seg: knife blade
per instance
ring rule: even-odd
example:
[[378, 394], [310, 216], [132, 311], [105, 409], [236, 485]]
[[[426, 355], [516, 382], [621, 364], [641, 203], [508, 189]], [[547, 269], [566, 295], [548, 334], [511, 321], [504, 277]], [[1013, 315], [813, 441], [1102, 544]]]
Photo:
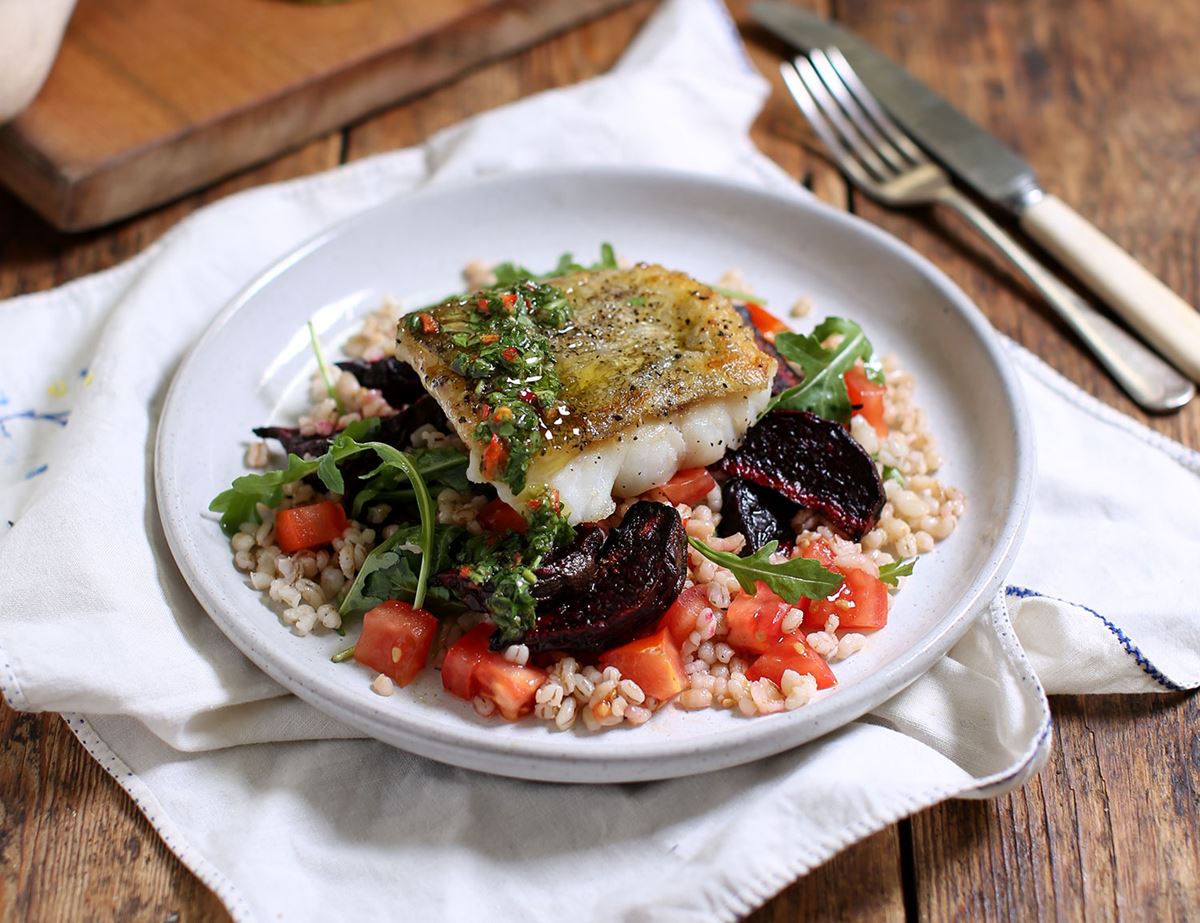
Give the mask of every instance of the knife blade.
[[889, 113], [936, 161], [990, 202], [1016, 215], [1022, 229], [1068, 268], [1179, 369], [1200, 383], [1200, 314], [1111, 239], [1057, 197], [1042, 191], [1030, 166], [1019, 154], [1003, 144], [870, 44], [819, 15], [778, 0], [761, 0], [751, 5], [751, 16], [767, 29], [801, 51], [834, 46], [842, 52], [865, 85]]
[[862, 39], [817, 14], [777, 0], [764, 0], [751, 5], [751, 15], [768, 30], [802, 51], [835, 46], [843, 53], [866, 85], [890, 113], [936, 159], [985, 198], [1013, 212], [1019, 212], [1031, 196], [1037, 198], [1040, 192], [1033, 170], [1025, 160], [957, 110], [905, 70]]

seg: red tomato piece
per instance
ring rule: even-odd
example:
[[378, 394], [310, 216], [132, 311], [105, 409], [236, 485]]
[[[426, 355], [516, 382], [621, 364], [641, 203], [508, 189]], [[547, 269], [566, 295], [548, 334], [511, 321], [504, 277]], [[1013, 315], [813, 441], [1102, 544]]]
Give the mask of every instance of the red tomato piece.
[[815, 560], [822, 564], [826, 569], [835, 570], [834, 563], [834, 553], [828, 542], [823, 537], [816, 537], [800, 547], [801, 556]]
[[436, 633], [438, 623], [435, 617], [423, 609], [417, 609], [405, 602], [393, 600], [382, 603], [364, 615], [362, 631], [354, 649], [354, 659], [376, 672], [388, 675], [398, 686], [405, 686], [413, 680], [426, 664]]
[[666, 628], [675, 644], [681, 646], [696, 627], [697, 620], [703, 611], [710, 607], [706, 587], [697, 585], [684, 590], [663, 615], [658, 625], [659, 629]]
[[676, 695], [683, 690], [685, 677], [680, 650], [672, 638], [668, 628], [664, 627], [654, 634], [628, 643], [602, 654], [599, 660], [601, 667], [614, 666], [621, 672], [622, 677], [631, 679], [639, 685], [645, 694], [664, 701]]
[[716, 481], [704, 467], [680, 470], [667, 483], [648, 492], [649, 498], [657, 500], [665, 500], [673, 505], [682, 503], [692, 506], [702, 501], [716, 485]]
[[501, 300], [505, 308], [510, 310], [516, 306], [517, 296], [514, 292], [508, 292], [501, 295]]
[[477, 694], [494, 703], [502, 716], [509, 720], [515, 721], [532, 711], [535, 705], [535, 696], [538, 688], [546, 681], [547, 672], [534, 666], [523, 666], [507, 661], [500, 653], [489, 651], [481, 659], [475, 670], [475, 679], [478, 689]]
[[885, 421], [885, 402], [886, 386], [870, 380], [861, 366], [857, 365], [844, 373], [843, 377], [850, 402], [856, 408], [851, 412], [856, 415], [862, 415], [880, 436], [887, 436], [888, 427]]
[[482, 623], [461, 637], [448, 650], [441, 666], [441, 671], [443, 687], [451, 694], [470, 701], [477, 694], [478, 686], [475, 677], [476, 668], [485, 656], [490, 653], [489, 640], [495, 629], [492, 624]]
[[767, 341], [772, 343], [779, 332], [788, 332], [790, 328], [780, 319], [766, 310], [763, 306], [753, 302], [748, 302], [745, 307], [750, 316], [752, 324]]
[[275, 526], [277, 543], [283, 552], [291, 553], [328, 544], [342, 535], [348, 524], [347, 518], [341, 505], [332, 501], [322, 501], [314, 504], [281, 510], [277, 513]]
[[785, 635], [781, 625], [791, 606], [767, 587], [765, 583], [759, 582], [755, 595], [741, 593], [733, 600], [726, 613], [726, 620], [729, 630], [727, 643], [739, 651], [760, 654], [765, 653]]
[[512, 532], [523, 534], [528, 530], [529, 523], [519, 512], [497, 497], [484, 506], [478, 514], [478, 520], [483, 528], [491, 532]]
[[790, 669], [800, 674], [811, 674], [816, 681], [818, 689], [825, 689], [837, 684], [836, 677], [825, 660], [798, 638], [789, 637], [780, 641], [769, 651], [756, 659], [746, 672], [747, 678], [753, 681], [765, 677], [771, 679], [777, 686], [781, 686], [784, 671]]
[[478, 695], [494, 703], [502, 715], [509, 720], [515, 720], [533, 710], [535, 693], [547, 677], [546, 671], [530, 666], [523, 666], [507, 661], [502, 654], [491, 650], [488, 644], [496, 626], [486, 623], [481, 623], [457, 641], [448, 651], [441, 667], [443, 687], [452, 694], [469, 701]]
[[805, 630], [823, 630], [826, 621], [831, 614], [837, 615], [839, 620], [838, 630], [866, 631], [875, 630], [886, 626], [889, 601], [887, 586], [876, 577], [862, 570], [855, 568], [844, 571], [844, 584], [829, 598], [812, 602], [807, 610], [804, 625]]

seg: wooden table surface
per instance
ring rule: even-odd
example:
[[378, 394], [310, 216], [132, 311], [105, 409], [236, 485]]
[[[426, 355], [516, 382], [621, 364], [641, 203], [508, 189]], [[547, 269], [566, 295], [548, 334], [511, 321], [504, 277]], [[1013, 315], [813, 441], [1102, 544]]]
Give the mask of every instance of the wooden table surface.
[[[1200, 917], [1200, 737], [1192, 731], [1199, 716], [1195, 696], [1173, 695], [1056, 697], [1053, 753], [1046, 768], [1023, 789], [993, 801], [945, 803], [880, 832], [785, 890], [753, 916], [755, 920], [1156, 920]], [[825, 7], [1025, 154], [1045, 184], [1110, 234], [1195, 305], [1200, 299], [1200, 5], [1193, 0], [1050, 3], [1038, 0], [820, 0]], [[222, 906], [164, 847], [127, 797], [83, 751], [56, 715], [17, 715], [0, 705], [0, 920], [226, 920]], [[587, 78], [608, 68], [653, 9], [651, 0], [641, 2], [320, 140], [223, 184], [111, 229], [71, 238], [52, 231], [7, 195], [0, 194], [0, 297], [47, 288], [127, 259], [195, 209], [236, 190], [330, 168], [346, 161], [416, 143], [462, 118], [537, 91]], [[887, 213], [851, 192], [825, 162], [801, 148], [813, 141], [774, 76], [781, 47], [749, 25], [741, 0], [733, 4], [755, 63], [775, 82], [775, 92], [753, 132], [761, 148], [824, 199], [883, 226], [938, 264], [974, 298], [998, 329], [1028, 346], [1082, 388], [1187, 445], [1200, 448], [1200, 401], [1171, 417], [1146, 420], [1021, 285], [1014, 282], [975, 238], [941, 215]]]

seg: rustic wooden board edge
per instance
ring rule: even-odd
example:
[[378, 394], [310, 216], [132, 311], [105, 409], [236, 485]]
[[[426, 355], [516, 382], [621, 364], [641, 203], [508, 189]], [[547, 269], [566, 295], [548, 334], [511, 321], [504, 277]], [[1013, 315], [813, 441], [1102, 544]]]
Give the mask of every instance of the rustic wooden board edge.
[[[628, 4], [631, 0], [544, 0], [534, 8], [525, 0], [500, 3], [408, 44], [350, 63], [336, 73], [285, 88], [277, 94], [203, 124], [194, 125], [162, 142], [131, 150], [127, 156], [99, 163], [58, 166], [19, 141], [13, 131], [0, 127], [0, 180], [58, 230], [75, 232], [93, 229], [163, 204], [237, 172], [262, 163], [309, 140], [440, 85], [469, 70], [517, 52], [565, 30]], [[194, 153], [198, 148], [206, 152], [202, 163]]]

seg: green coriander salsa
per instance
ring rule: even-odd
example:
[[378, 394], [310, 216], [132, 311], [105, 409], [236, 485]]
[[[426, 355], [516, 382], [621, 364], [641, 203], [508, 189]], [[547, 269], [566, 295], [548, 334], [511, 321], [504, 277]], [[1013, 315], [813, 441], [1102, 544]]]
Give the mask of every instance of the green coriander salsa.
[[450, 300], [430, 310], [410, 315], [405, 321], [411, 334], [422, 339], [438, 339], [449, 343], [450, 368], [468, 381], [467, 401], [478, 421], [472, 433], [482, 452], [481, 472], [486, 479], [504, 481], [516, 495], [524, 491], [529, 464], [542, 445], [545, 414], [552, 412], [561, 390], [548, 333], [562, 331], [571, 320], [565, 293], [552, 285], [529, 279], [506, 288], [488, 289]]

